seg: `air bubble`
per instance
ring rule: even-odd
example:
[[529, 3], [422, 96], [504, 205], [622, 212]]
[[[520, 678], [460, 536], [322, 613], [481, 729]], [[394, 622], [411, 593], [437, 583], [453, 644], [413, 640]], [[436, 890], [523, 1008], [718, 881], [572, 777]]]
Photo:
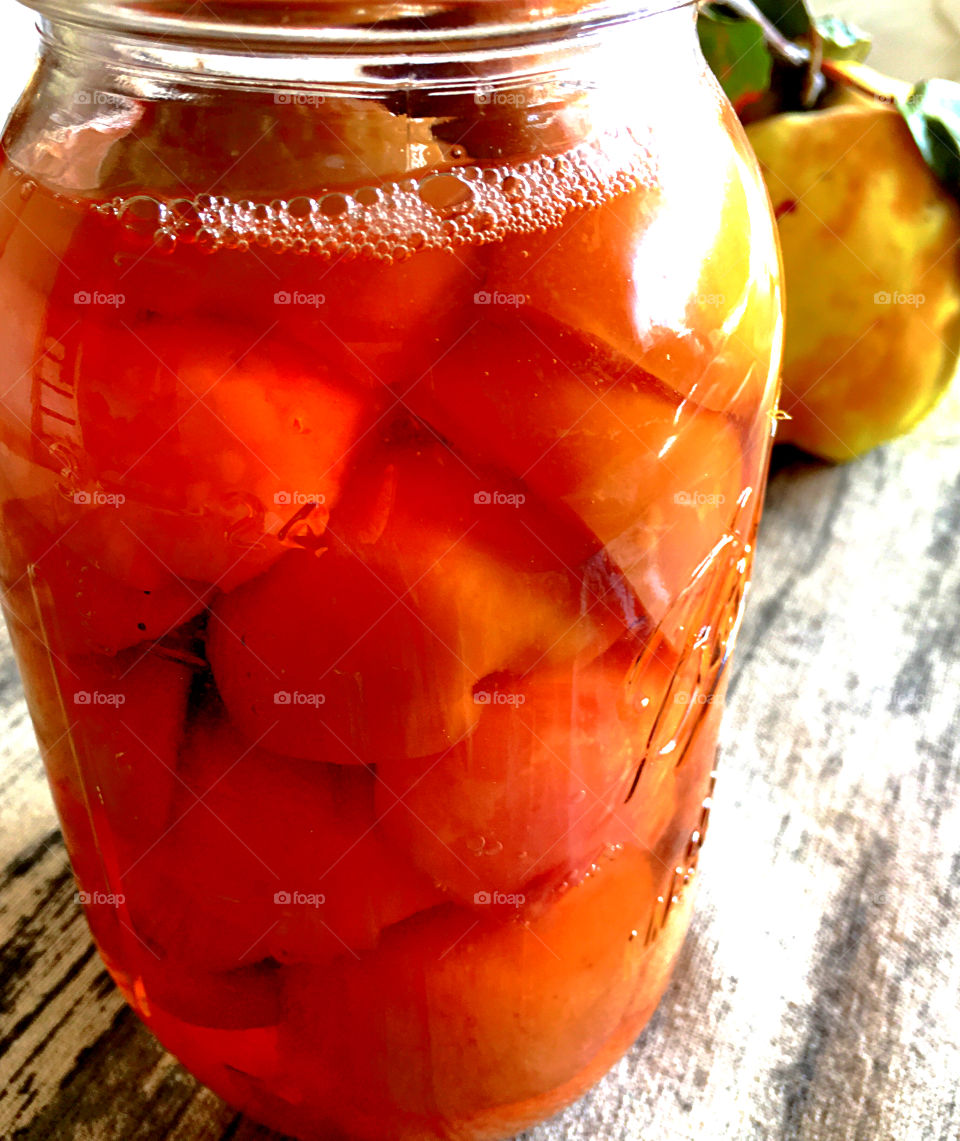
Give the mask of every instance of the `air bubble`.
[[337, 219], [350, 214], [352, 208], [350, 199], [344, 194], [338, 192], [334, 192], [324, 196], [319, 200], [318, 207], [319, 213], [324, 217]]
[[219, 243], [219, 236], [211, 228], [203, 227], [197, 232], [195, 240], [198, 248], [204, 252], [211, 252], [216, 248]]
[[166, 205], [151, 196], [140, 195], [127, 200], [120, 211], [119, 217], [121, 223], [129, 232], [144, 236], [153, 235], [166, 219], [168, 211]]
[[294, 220], [298, 222], [308, 221], [317, 208], [317, 203], [311, 198], [304, 196], [299, 196], [290, 200], [287, 209], [288, 215]]
[[177, 244], [177, 235], [173, 230], [169, 229], [161, 228], [154, 233], [153, 240], [154, 248], [159, 252], [165, 254], [172, 253]]
[[509, 175], [503, 179], [502, 188], [504, 195], [509, 198], [516, 199], [523, 198], [527, 196], [529, 192], [529, 187], [525, 179], [517, 175]]
[[22, 200], [27, 201], [32, 195], [36, 188], [36, 184], [32, 179], [27, 179], [19, 186], [19, 194]]
[[429, 206], [442, 215], [460, 214], [469, 210], [474, 203], [475, 193], [472, 187], [461, 178], [453, 174], [438, 174], [429, 176], [422, 181], [419, 190], [420, 198]]
[[373, 206], [379, 203], [382, 197], [381, 193], [376, 187], [370, 186], [365, 186], [357, 189], [353, 195], [355, 201], [362, 206]]
[[200, 227], [202, 223], [201, 215], [196, 203], [187, 199], [177, 199], [172, 203], [170, 208], [173, 220], [178, 228], [188, 233]]

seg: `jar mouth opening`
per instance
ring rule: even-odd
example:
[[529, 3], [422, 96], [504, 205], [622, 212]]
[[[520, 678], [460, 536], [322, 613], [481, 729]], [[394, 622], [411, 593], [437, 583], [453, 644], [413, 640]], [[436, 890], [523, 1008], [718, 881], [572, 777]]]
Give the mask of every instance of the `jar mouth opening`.
[[422, 54], [455, 52], [569, 38], [612, 24], [640, 19], [696, 4], [696, 0], [442, 0], [369, 0], [365, 2], [261, 0], [82, 0], [20, 0], [48, 21], [125, 36], [142, 36], [172, 44], [208, 45], [241, 53], [294, 50], [304, 54], [357, 54], [410, 51]]

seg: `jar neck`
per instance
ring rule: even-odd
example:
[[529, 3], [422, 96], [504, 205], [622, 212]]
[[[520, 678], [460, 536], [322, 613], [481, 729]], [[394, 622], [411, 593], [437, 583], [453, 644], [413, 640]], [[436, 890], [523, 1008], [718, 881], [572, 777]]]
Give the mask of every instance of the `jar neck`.
[[486, 46], [522, 42], [540, 43], [602, 25], [649, 16], [680, 7], [692, 7], [695, 0], [359, 0], [302, 0], [293, 4], [280, 0], [167, 0], [21, 0], [51, 21], [104, 30], [115, 35], [139, 34], [155, 40], [185, 42], [249, 52], [275, 49], [301, 52], [392, 53], [463, 52]]
[[702, 101], [705, 66], [695, 34], [694, 7], [685, 5], [587, 28], [547, 43], [487, 46], [460, 53], [393, 54], [225, 50], [189, 41], [165, 41], [47, 18], [40, 67], [9, 123], [3, 142], [7, 157], [20, 170], [53, 189], [103, 198], [141, 186], [168, 194], [214, 193], [267, 201], [293, 184], [312, 192], [403, 178], [463, 164], [520, 165], [620, 136], [613, 148], [626, 164], [643, 138], [671, 131], [681, 119], [680, 104]]
[[[585, 61], [593, 49], [612, 46], [618, 36], [636, 46], [663, 33], [665, 22], [691, 24], [693, 0], [665, 0], [644, 4], [614, 0], [534, 6], [531, 0], [449, 0], [442, 4], [375, 1], [369, 4], [284, 5], [282, 22], [271, 0], [232, 4], [110, 0], [30, 0], [42, 16], [41, 31], [47, 51], [80, 67], [99, 63], [110, 73], [161, 84], [175, 80], [200, 88], [218, 86], [301, 88], [316, 84], [330, 90], [370, 89], [473, 89], [479, 81], [492, 82], [547, 72], [561, 72]], [[366, 20], [358, 22], [356, 12], [366, 13]], [[355, 19], [344, 19], [347, 8]]]

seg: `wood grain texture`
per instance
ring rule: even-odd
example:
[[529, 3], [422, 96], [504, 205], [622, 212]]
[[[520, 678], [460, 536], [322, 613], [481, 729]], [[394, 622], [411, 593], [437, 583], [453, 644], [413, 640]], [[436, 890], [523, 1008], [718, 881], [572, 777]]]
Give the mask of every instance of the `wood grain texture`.
[[[525, 1141], [561, 1141], [711, 1138], [870, 1141], [960, 1137], [960, 718], [960, 408], [955, 397], [920, 433], [846, 468], [830, 469], [787, 454], [771, 482], [756, 575], [727, 711], [721, 772], [695, 921], [673, 983], [653, 1022], [628, 1056], [588, 1096], [557, 1119], [524, 1135]], [[245, 1141], [275, 1137], [232, 1112], [186, 1074], [125, 1008], [93, 951], [78, 905], [6, 640], [0, 647], [0, 866], [0, 1138], [18, 1141]]]

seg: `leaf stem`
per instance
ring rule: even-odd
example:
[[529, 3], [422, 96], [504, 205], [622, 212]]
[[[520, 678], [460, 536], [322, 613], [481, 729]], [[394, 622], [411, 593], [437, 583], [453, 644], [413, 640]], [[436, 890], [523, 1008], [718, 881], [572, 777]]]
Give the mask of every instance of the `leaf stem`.
[[787, 39], [779, 30], [763, 13], [752, 0], [722, 0], [724, 6], [730, 8], [742, 17], [755, 23], [761, 28], [770, 47], [787, 62], [796, 66], [802, 66], [808, 64], [811, 58], [810, 50]]

